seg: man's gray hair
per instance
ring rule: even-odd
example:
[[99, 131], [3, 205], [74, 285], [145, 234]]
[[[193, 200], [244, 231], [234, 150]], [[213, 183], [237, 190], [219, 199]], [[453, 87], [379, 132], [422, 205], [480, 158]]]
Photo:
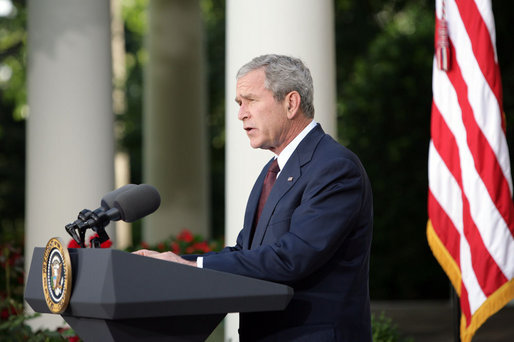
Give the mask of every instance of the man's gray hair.
[[257, 57], [240, 68], [237, 74], [237, 80], [250, 72], [264, 67], [265, 77], [265, 88], [271, 90], [276, 101], [283, 101], [286, 95], [292, 91], [297, 91], [301, 97], [300, 107], [305, 116], [309, 118], [314, 118], [313, 93], [313, 81], [309, 70], [300, 59], [281, 55], [270, 54]]

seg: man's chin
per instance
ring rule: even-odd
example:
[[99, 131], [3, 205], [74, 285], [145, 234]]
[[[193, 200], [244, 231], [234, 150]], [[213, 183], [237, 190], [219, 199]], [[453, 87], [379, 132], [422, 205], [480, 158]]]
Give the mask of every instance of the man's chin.
[[258, 142], [250, 140], [250, 145], [253, 149], [257, 149], [262, 148], [262, 144]]

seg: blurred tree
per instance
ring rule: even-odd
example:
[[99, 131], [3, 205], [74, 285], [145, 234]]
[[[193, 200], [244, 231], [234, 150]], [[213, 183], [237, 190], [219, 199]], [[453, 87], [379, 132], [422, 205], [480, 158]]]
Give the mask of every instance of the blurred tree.
[[[357, 2], [346, 0], [336, 0], [336, 29], [338, 61], [338, 112], [340, 141], [360, 156], [368, 172], [374, 190], [375, 220], [372, 250], [370, 286], [372, 299], [387, 299], [444, 298], [448, 296], [448, 281], [427, 245], [425, 230], [427, 216], [426, 201], [428, 184], [427, 171], [430, 114], [432, 95], [431, 87], [434, 29], [434, 0], [402, 1], [398, 0]], [[498, 53], [503, 76], [504, 94], [512, 94], [513, 86], [512, 67], [513, 47], [507, 35], [509, 22], [506, 15], [512, 8], [512, 2], [493, 2], [498, 32]], [[505, 112], [512, 112], [513, 100], [505, 96]], [[511, 158], [514, 150], [513, 139], [509, 137]], [[512, 127], [512, 120], [508, 121], [508, 127]]]
[[28, 113], [26, 103], [25, 76], [26, 54], [26, 20], [25, 1], [12, 1], [12, 7], [7, 6], [6, 11], [0, 15], [0, 240], [23, 242], [23, 232], [25, 181], [25, 118]]
[[[372, 298], [422, 298], [444, 296], [448, 291], [448, 285], [431, 254], [425, 239], [427, 181], [427, 149], [429, 138], [431, 91], [431, 71], [433, 48], [433, 9], [431, 1], [414, 1], [410, 2], [388, 1], [377, 7], [370, 5], [371, 13], [366, 13], [373, 18], [374, 25], [369, 24], [370, 20], [358, 20], [367, 24], [367, 31], [373, 33], [357, 54], [346, 59], [352, 64], [344, 69], [339, 80], [339, 129], [341, 141], [360, 156], [368, 172], [374, 191], [374, 208], [375, 218], [370, 283]], [[344, 42], [345, 32], [343, 25], [340, 39]], [[337, 49], [344, 55], [349, 49]]]
[[121, 127], [121, 131], [119, 143], [124, 149], [128, 151], [130, 158], [130, 170], [131, 182], [138, 184], [142, 182], [142, 140], [143, 84], [143, 69], [146, 59], [146, 53], [144, 47], [143, 40], [147, 24], [147, 16], [146, 9], [148, 0], [132, 0], [128, 1], [122, 1], [122, 15], [124, 20], [125, 46], [126, 55], [125, 59], [126, 67], [126, 84], [125, 88], [127, 105], [125, 113], [117, 117], [118, 121], [117, 126]]
[[419, 0], [401, 4], [397, 1], [385, 2], [373, 15], [375, 22], [380, 28], [368, 43], [365, 52], [353, 57], [352, 69], [340, 79], [339, 128], [341, 141], [360, 156], [368, 172], [374, 190], [374, 212], [375, 216], [370, 285], [372, 298], [425, 298], [446, 296], [448, 292], [448, 284], [430, 251], [425, 238], [427, 181], [427, 154], [430, 135], [431, 74], [433, 49], [433, 2]]
[[212, 235], [215, 238], [220, 238], [224, 236], [225, 216], [225, 123], [225, 0], [201, 0], [202, 13], [204, 18], [207, 59], [207, 79], [208, 115], [210, 150], [211, 175], [210, 179], [211, 187], [211, 201]]

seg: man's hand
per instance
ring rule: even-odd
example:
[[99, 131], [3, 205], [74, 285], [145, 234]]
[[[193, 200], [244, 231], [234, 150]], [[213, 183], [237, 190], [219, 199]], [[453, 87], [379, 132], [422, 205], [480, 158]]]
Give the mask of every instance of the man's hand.
[[135, 254], [154, 258], [173, 262], [191, 266], [196, 267], [197, 267], [197, 265], [196, 261], [190, 261], [183, 258], [169, 251], [160, 253], [160, 252], [145, 249], [141, 249], [133, 252], [131, 253]]

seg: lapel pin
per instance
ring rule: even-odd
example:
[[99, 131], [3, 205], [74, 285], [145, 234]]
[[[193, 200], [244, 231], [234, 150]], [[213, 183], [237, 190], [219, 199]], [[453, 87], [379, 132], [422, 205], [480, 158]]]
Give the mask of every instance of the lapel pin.
[[289, 182], [293, 181], [293, 177], [290, 177], [286, 180]]

